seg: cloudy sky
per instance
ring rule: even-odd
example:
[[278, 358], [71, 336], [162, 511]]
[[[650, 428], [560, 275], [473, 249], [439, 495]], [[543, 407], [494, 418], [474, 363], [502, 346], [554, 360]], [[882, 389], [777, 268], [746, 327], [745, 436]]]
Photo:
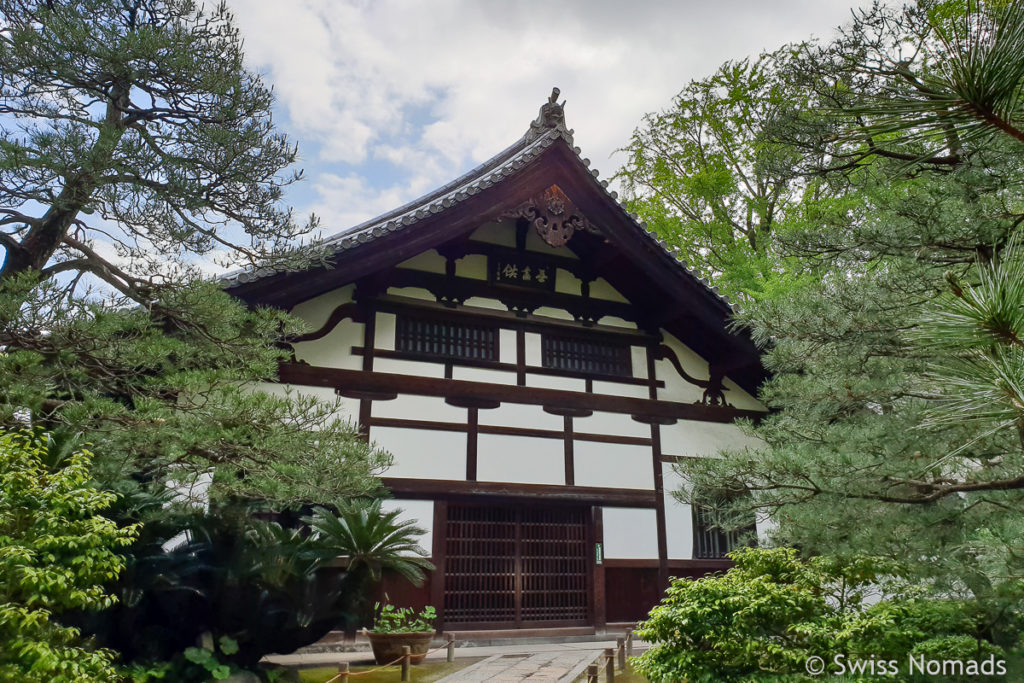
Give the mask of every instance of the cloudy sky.
[[621, 165], [613, 151], [624, 144], [645, 113], [664, 108], [689, 80], [706, 76], [724, 61], [740, 59], [791, 41], [830, 36], [835, 26], [847, 22], [854, 0], [639, 0], [632, 3], [601, 0], [526, 1], [506, 0], [230, 0], [245, 40], [247, 58], [276, 89], [278, 126], [299, 143], [306, 180], [286, 197], [302, 213], [312, 210], [321, 216], [323, 233], [331, 234], [388, 210], [447, 182], [520, 138], [555, 85], [561, 89], [568, 123], [584, 153], [607, 178]]

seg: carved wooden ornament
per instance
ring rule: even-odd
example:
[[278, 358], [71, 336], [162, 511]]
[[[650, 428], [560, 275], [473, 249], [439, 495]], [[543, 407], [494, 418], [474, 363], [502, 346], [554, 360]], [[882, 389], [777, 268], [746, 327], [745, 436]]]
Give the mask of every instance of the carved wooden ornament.
[[556, 185], [551, 185], [541, 195], [530, 199], [504, 216], [525, 219], [532, 224], [542, 239], [551, 246], [556, 248], [566, 245], [577, 230], [585, 230], [596, 231], [561, 189]]

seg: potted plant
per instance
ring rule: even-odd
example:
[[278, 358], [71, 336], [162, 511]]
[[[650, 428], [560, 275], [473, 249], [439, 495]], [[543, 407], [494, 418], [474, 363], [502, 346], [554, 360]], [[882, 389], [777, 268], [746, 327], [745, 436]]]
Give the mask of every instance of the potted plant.
[[424, 659], [435, 633], [433, 623], [436, 617], [434, 606], [428, 606], [418, 613], [409, 607], [397, 608], [389, 603], [381, 606], [378, 602], [374, 607], [377, 613], [372, 630], [366, 631], [377, 665], [390, 664], [403, 655], [403, 646], [409, 646], [411, 651], [410, 663], [419, 665]]

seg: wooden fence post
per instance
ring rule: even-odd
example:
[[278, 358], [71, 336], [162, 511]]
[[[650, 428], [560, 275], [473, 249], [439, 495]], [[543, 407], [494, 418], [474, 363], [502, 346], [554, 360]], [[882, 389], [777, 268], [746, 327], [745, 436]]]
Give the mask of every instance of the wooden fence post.
[[401, 682], [409, 682], [411, 651], [411, 646], [403, 646], [402, 651], [403, 655], [401, 665]]
[[618, 667], [620, 671], [624, 671], [626, 667], [625, 639], [621, 637], [616, 639], [616, 650], [618, 661]]
[[632, 657], [633, 643], [633, 631], [627, 628], [625, 637], [626, 639], [626, 653], [627, 657]]
[[341, 683], [348, 683], [349, 671], [349, 662], [342, 662], [338, 664], [338, 673], [339, 675], [337, 680]]
[[613, 683], [614, 679], [614, 650], [611, 648], [606, 648], [604, 651], [606, 663], [605, 668], [606, 679], [607, 683]]
[[445, 634], [447, 642], [447, 662], [452, 663], [454, 660], [454, 649], [455, 645], [454, 634], [449, 632]]
[[587, 667], [587, 683], [598, 683], [598, 666], [593, 664]]

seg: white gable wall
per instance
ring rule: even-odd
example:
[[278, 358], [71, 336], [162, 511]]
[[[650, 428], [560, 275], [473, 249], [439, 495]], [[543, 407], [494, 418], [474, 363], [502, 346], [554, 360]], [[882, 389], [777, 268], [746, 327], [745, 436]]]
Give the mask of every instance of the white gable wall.
[[[498, 409], [478, 409], [477, 482], [565, 485], [564, 418], [544, 412], [541, 406], [503, 403]], [[654, 490], [654, 464], [650, 445], [613, 443], [585, 440], [586, 434], [651, 440], [651, 427], [616, 412], [573, 418], [573, 467], [576, 486], [645, 491]], [[464, 425], [458, 431], [376, 425], [370, 429], [371, 439], [395, 458], [385, 477], [465, 481], [468, 436]], [[603, 507], [604, 549], [607, 558], [649, 560], [658, 558], [654, 508]], [[681, 421], [661, 428], [662, 453], [675, 456], [714, 457], [719, 449], [759, 445], [732, 424]], [[321, 339], [297, 344], [296, 358], [316, 366], [361, 370], [364, 359], [351, 351], [363, 344], [363, 325], [346, 319]], [[396, 400], [373, 400], [370, 414], [373, 419], [423, 421], [467, 425], [468, 409], [447, 405], [442, 398], [400, 395]], [[693, 532], [690, 506], [675, 500], [670, 493], [684, 484], [669, 463], [658, 463], [664, 479], [664, 501], [669, 559], [683, 560], [692, 558]], [[316, 329], [323, 325], [336, 307], [352, 300], [354, 287], [350, 285], [299, 304], [291, 311]], [[655, 362], [656, 377], [666, 385], [657, 391], [658, 399], [686, 403], [700, 402], [704, 390], [683, 380], [667, 359]], [[373, 371], [439, 378], [446, 376], [444, 363], [374, 356]], [[450, 375], [457, 380], [515, 385], [517, 378], [515, 371], [454, 365]], [[671, 334], [664, 333], [663, 343], [673, 350], [686, 372], [698, 379], [708, 378], [708, 363]], [[423, 545], [430, 550], [433, 502], [403, 499], [386, 505], [405, 509], [405, 514], [427, 529]], [[472, 240], [514, 248], [515, 237], [511, 222], [486, 224], [473, 233]], [[588, 383], [579, 378], [527, 373], [526, 386], [584, 392]], [[395, 353], [396, 315], [378, 311], [375, 320], [375, 349]], [[593, 380], [591, 390], [599, 394], [647, 399], [650, 391], [645, 385]], [[446, 260], [434, 249], [399, 264], [400, 268], [436, 274], [445, 273]], [[456, 276], [484, 281], [488, 278], [486, 256], [471, 254], [456, 260]], [[726, 378], [726, 401], [737, 408], [763, 410], [762, 404]], [[509, 328], [499, 330], [499, 362], [511, 365], [516, 363], [517, 333]], [[556, 269], [555, 291], [560, 295], [581, 295], [583, 283], [565, 269]], [[590, 297], [612, 302], [629, 303], [607, 281], [598, 278], [589, 284]], [[534, 330], [525, 333], [525, 365], [541, 367], [541, 335]], [[429, 291], [416, 287], [388, 288], [387, 295], [411, 301], [436, 301]], [[647, 349], [640, 345], [631, 347], [632, 377], [647, 379]], [[527, 250], [575, 259], [568, 249], [551, 249], [531, 230], [527, 238]], [[464, 303], [463, 310], [507, 310], [498, 299], [475, 296]], [[557, 307], [542, 307], [533, 312], [532, 320], [572, 321], [574, 316]], [[551, 437], [490, 434], [487, 429], [508, 427], [548, 431]], [[597, 327], [637, 330], [634, 322], [605, 316]], [[359, 414], [359, 401], [347, 399], [342, 405], [352, 419]], [[334, 399], [331, 389], [302, 388], [303, 392]], [[283, 392], [282, 385], [269, 385], [270, 391]]]

